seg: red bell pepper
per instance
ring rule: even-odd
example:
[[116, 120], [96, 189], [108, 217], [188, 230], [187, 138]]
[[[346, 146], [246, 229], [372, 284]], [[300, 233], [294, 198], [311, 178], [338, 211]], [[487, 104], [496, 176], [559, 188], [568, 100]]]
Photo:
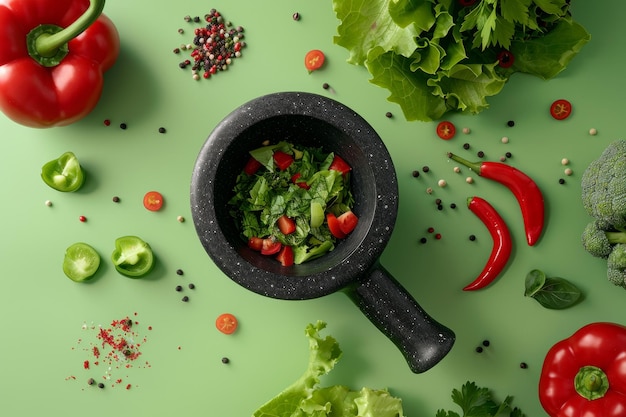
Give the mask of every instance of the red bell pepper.
[[101, 13], [106, 0], [0, 0], [0, 109], [11, 119], [26, 126], [39, 128], [68, 125], [79, 120], [92, 111], [100, 98], [103, 86], [103, 75], [115, 62], [119, 54], [120, 46], [119, 34], [110, 19]]
[[570, 337], [555, 344], [548, 352], [544, 361], [539, 383], [539, 399], [545, 411], [552, 417], [621, 417], [626, 415], [626, 327], [618, 324], [603, 322], [585, 325]]

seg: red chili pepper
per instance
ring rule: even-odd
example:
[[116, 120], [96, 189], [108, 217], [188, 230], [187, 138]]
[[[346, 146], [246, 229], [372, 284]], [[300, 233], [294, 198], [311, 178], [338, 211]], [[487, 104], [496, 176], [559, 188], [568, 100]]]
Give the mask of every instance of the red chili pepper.
[[482, 177], [494, 180], [506, 186], [513, 193], [517, 200], [521, 209], [525, 228], [526, 237], [528, 245], [533, 246], [538, 240], [542, 232], [544, 224], [544, 200], [541, 191], [535, 182], [527, 175], [521, 171], [509, 165], [498, 162], [478, 162], [474, 163], [466, 160], [452, 153], [448, 153], [449, 158], [462, 164], [468, 167]]
[[494, 243], [489, 259], [479, 276], [471, 283], [462, 289], [466, 291], [477, 290], [485, 287], [494, 281], [507, 264], [512, 250], [512, 243], [509, 231], [505, 222], [492, 205], [482, 198], [474, 196], [468, 199], [467, 203], [468, 207], [487, 227], [490, 233]]
[[626, 408], [626, 327], [618, 324], [605, 322], [597, 322], [583, 326], [570, 337], [555, 344], [548, 352], [544, 360], [539, 382], [539, 399], [546, 413], [552, 417], [613, 417], [624, 416]]
[[0, 103], [0, 108], [10, 119], [25, 126], [41, 128], [71, 124], [87, 115], [96, 105], [101, 95], [103, 84], [103, 75], [115, 62], [119, 54], [120, 46], [119, 34], [110, 19], [101, 13], [106, 0], [0, 0]]

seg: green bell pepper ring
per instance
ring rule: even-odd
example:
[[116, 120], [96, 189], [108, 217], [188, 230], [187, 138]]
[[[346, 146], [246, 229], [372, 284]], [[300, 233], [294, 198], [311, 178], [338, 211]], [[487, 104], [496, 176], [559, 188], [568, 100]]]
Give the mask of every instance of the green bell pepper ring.
[[84, 184], [85, 174], [76, 156], [71, 152], [65, 152], [58, 158], [50, 161], [43, 165], [41, 175], [44, 182], [53, 189], [64, 192], [73, 192], [78, 190]]

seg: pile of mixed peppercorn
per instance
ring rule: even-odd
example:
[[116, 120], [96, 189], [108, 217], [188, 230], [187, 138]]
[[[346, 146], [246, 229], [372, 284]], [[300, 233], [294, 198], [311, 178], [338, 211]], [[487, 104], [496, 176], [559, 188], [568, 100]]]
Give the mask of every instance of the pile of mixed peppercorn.
[[[192, 44], [183, 45], [179, 48], [174, 48], [174, 53], [179, 53], [183, 50], [191, 50], [190, 58], [179, 63], [180, 68], [191, 67], [194, 79], [200, 79], [200, 73], [205, 80], [220, 71], [225, 71], [232, 64], [232, 60], [241, 56], [241, 50], [245, 47], [243, 27], [234, 28], [230, 22], [226, 22], [221, 14], [215, 8], [203, 17], [207, 24], [202, 27], [195, 28]], [[200, 17], [194, 17], [186, 16], [184, 21], [197, 23], [201, 21]], [[179, 29], [179, 33], [184, 33], [184, 29]]]

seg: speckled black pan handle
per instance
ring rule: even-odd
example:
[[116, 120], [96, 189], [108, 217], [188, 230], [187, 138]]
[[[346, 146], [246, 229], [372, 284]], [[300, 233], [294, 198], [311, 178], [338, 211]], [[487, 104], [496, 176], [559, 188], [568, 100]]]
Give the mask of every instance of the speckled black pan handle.
[[421, 373], [427, 371], [444, 358], [453, 346], [455, 339], [455, 335], [453, 331], [432, 319], [419, 305], [415, 300], [380, 264], [376, 264], [367, 277], [347, 290], [348, 294], [370, 321], [398, 347], [406, 359], [411, 370], [415, 373]]

